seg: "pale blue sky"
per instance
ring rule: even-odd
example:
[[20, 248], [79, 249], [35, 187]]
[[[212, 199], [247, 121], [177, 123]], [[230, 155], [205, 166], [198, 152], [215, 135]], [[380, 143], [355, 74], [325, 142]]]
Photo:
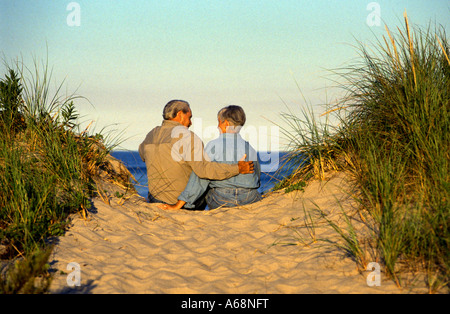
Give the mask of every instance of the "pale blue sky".
[[75, 1], [80, 7], [80, 26], [69, 26], [66, 19], [71, 12], [65, 8], [72, 1], [52, 0], [0, 0], [0, 50], [8, 60], [21, 56], [27, 64], [31, 64], [32, 56], [45, 60], [48, 49], [49, 65], [53, 68], [55, 81], [66, 79], [66, 88], [88, 98], [94, 107], [83, 101], [78, 102], [78, 108], [87, 123], [94, 119], [98, 129], [106, 125], [118, 124], [117, 129], [125, 129], [123, 148], [135, 150], [150, 129], [161, 123], [162, 108], [170, 99], [184, 99], [190, 102], [194, 116], [202, 118], [202, 128], [216, 126], [216, 113], [223, 106], [233, 104], [242, 106], [248, 115], [248, 126], [273, 126], [267, 119], [280, 122], [279, 113], [285, 110], [283, 101], [293, 108], [304, 103], [296, 85], [295, 79], [310, 102], [321, 103], [334, 96], [332, 88], [325, 92], [325, 88], [333, 84], [327, 77], [327, 70], [338, 68], [356, 56], [353, 46], [357, 39], [365, 42], [374, 41], [385, 33], [384, 22], [392, 29], [403, 24], [403, 11], [407, 10], [411, 23], [425, 25], [431, 21], [449, 27], [450, 3], [445, 0], [376, 1], [381, 9], [381, 26], [369, 26], [366, 21], [371, 11], [366, 6], [373, 1], [354, 0], [326, 1], [277, 0], [239, 1], [231, 0], [189, 1], [83, 0]]

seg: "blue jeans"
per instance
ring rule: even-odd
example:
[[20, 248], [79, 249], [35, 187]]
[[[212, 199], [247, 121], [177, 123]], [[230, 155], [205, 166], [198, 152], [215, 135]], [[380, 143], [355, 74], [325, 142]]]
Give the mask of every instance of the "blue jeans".
[[[203, 210], [206, 208], [206, 204], [204, 194], [203, 196], [199, 198], [195, 203], [194, 201], [194, 209], [186, 207], [183, 207], [183, 209], [194, 210]], [[155, 198], [149, 191], [147, 201], [150, 203], [157, 203], [168, 204], [156, 198]]]
[[168, 204], [160, 200], [155, 198], [150, 192], [148, 192], [148, 195], [147, 199], [149, 203], [159, 203]]
[[206, 196], [206, 201], [209, 209], [214, 209], [223, 206], [228, 207], [232, 207], [249, 204], [262, 200], [261, 194], [256, 189], [240, 188], [211, 188], [208, 192]]

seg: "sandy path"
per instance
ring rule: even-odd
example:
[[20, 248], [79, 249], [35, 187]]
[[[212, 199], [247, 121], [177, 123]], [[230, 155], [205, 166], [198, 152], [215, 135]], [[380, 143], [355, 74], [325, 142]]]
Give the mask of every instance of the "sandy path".
[[[164, 211], [141, 201], [128, 201], [119, 207], [113, 199], [110, 206], [98, 199], [93, 200], [96, 213], [91, 214], [88, 222], [75, 215], [72, 226], [65, 236], [60, 238], [53, 254], [52, 268], [57, 270], [51, 289], [53, 293], [304, 293], [401, 293], [391, 281], [382, 279], [381, 287], [369, 287], [366, 282], [367, 273], [358, 273], [355, 262], [334, 247], [313, 239], [339, 239], [329, 226], [317, 217], [313, 219], [315, 228], [304, 228], [305, 211], [313, 213], [314, 203], [338, 221], [340, 211], [337, 200], [350, 207], [350, 201], [340, 189], [346, 185], [340, 176], [336, 176], [326, 184], [315, 182], [309, 185], [304, 192], [274, 193], [258, 203], [237, 208], [223, 208], [208, 212]], [[69, 288], [67, 282], [67, 264], [73, 262], [80, 264], [81, 287]]]

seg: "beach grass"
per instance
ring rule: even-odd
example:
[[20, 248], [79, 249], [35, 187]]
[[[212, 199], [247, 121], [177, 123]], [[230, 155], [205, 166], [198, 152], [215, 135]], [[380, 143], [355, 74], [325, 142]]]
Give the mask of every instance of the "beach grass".
[[[0, 82], [0, 252], [0, 260], [20, 260], [5, 276], [6, 271], [0, 272], [0, 292], [9, 293], [23, 292], [27, 293], [42, 292], [46, 290], [32, 286], [26, 276], [45, 276], [46, 268], [42, 260], [48, 257], [48, 238], [63, 235], [69, 223], [69, 215], [78, 212], [85, 217], [91, 205], [90, 199], [99, 190], [96, 184], [101, 174], [109, 172], [108, 155], [117, 143], [105, 143], [105, 136], [100, 133], [92, 134], [87, 130], [79, 131], [78, 116], [74, 103], [79, 97], [74, 95], [60, 96], [62, 85], [57, 86], [55, 93], [50, 90], [51, 75], [46, 64], [42, 68], [35, 62], [35, 71], [30, 71], [17, 61], [13, 66], [9, 66], [6, 75]], [[130, 181], [128, 176], [121, 184], [126, 186]], [[114, 179], [118, 178], [114, 172]], [[44, 288], [48, 288], [47, 282]]]
[[[400, 286], [406, 286], [402, 274], [420, 271], [426, 273], [426, 283], [430, 292], [434, 292], [449, 288], [450, 276], [450, 131], [450, 76], [449, 43], [443, 27], [430, 25], [425, 29], [412, 26], [405, 12], [403, 28], [398, 27], [395, 33], [386, 27], [386, 35], [372, 46], [359, 43], [360, 60], [347, 67], [334, 71], [345, 94], [326, 114], [334, 114], [339, 123], [336, 127], [318, 124], [311, 109], [303, 110], [303, 118], [289, 113], [282, 115], [290, 122], [291, 128], [285, 130], [292, 140], [290, 145], [291, 157], [299, 160], [294, 178], [304, 178], [307, 174], [322, 179], [327, 170], [346, 170], [361, 192], [357, 199], [364, 214], [369, 216], [373, 222], [375, 254], [372, 259], [381, 258], [385, 273]], [[346, 249], [360, 261], [366, 256], [353, 232], [346, 232], [333, 225], [342, 236]]]

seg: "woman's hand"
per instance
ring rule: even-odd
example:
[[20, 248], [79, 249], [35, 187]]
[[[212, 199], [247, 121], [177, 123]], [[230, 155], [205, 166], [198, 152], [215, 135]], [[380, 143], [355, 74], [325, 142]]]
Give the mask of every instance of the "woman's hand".
[[164, 210], [178, 210], [182, 208], [185, 204], [187, 202], [179, 200], [178, 201], [177, 203], [172, 205], [170, 204], [158, 204], [157, 207]]

